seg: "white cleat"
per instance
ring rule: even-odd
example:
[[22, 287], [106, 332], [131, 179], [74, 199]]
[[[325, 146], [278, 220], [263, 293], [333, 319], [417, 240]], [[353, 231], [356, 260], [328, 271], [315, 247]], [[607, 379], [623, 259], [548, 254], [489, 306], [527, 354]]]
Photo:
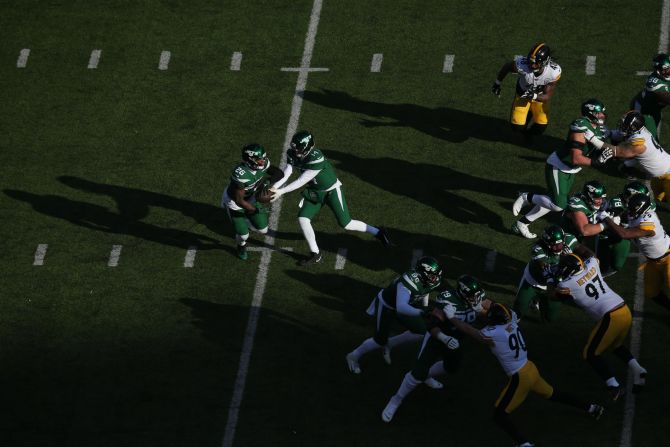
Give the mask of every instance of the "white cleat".
[[351, 353], [350, 353], [346, 355], [346, 359], [349, 370], [354, 374], [361, 374], [362, 371], [358, 362], [358, 358], [357, 358]]
[[514, 216], [518, 216], [521, 211], [522, 208], [529, 203], [527, 199], [527, 193], [523, 192], [525, 193], [520, 193], [520, 194], [513, 204], [512, 211]]
[[391, 365], [392, 361], [391, 360], [391, 349], [387, 346], [389, 345], [385, 345], [383, 348], [383, 357], [386, 364]]
[[440, 389], [445, 388], [443, 384], [437, 380], [431, 377], [428, 377], [424, 382], [425, 385], [432, 389]]
[[387, 423], [392, 420], [398, 408], [402, 402], [402, 400], [398, 398], [394, 395], [390, 400], [384, 409], [382, 413], [382, 420]]
[[530, 232], [528, 225], [523, 223], [519, 221], [516, 221], [512, 226], [512, 232], [516, 234], [519, 234], [526, 238], [530, 239], [534, 239], [538, 236], [534, 233]]

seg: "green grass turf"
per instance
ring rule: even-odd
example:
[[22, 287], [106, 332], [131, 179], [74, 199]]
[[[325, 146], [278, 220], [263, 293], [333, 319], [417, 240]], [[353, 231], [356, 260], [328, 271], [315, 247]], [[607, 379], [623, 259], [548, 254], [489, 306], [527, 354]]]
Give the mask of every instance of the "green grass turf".
[[[5, 391], [0, 412], [0, 444], [21, 446], [62, 445], [215, 446], [221, 443], [260, 255], [254, 252], [246, 264], [235, 260], [231, 227], [217, 203], [243, 143], [261, 141], [278, 163], [297, 77], [278, 68], [299, 65], [312, 2], [28, 2], [0, 4], [0, 77], [3, 81], [0, 208], [5, 236], [0, 241], [3, 309], [0, 315], [0, 381]], [[583, 99], [594, 95], [607, 103], [611, 127], [645, 79], [633, 73], [646, 69], [658, 45], [658, 2], [597, 2], [579, 7], [542, 1], [516, 8], [501, 2], [393, 2], [325, 1], [312, 64], [331, 71], [310, 74], [299, 126], [311, 129], [343, 181], [353, 218], [389, 226], [398, 246], [389, 252], [368, 236], [342, 232], [327, 209], [315, 219], [318, 240], [325, 252], [325, 264], [304, 271], [295, 266], [295, 256], [274, 253], [234, 445], [399, 445], [434, 442], [446, 433], [450, 445], [511, 445], [489, 419], [493, 402], [506, 380], [491, 354], [469, 342], [462, 372], [446, 379], [444, 392], [415, 391], [390, 427], [378, 415], [412, 363], [413, 347], [399, 349], [390, 368], [375, 354], [364, 359], [361, 378], [347, 374], [343, 355], [372, 333], [373, 323], [362, 313], [376, 292], [409, 264], [413, 250], [420, 247], [444, 260], [449, 280], [466, 271], [482, 278], [491, 296], [510, 304], [531, 244], [507, 232], [513, 220], [508, 210], [518, 190], [544, 187], [542, 161], [562, 140]], [[501, 63], [546, 38], [563, 69], [547, 134], [528, 149], [508, 132], [507, 118], [514, 80], [506, 79], [500, 101], [489, 93], [490, 84]], [[582, 313], [565, 307], [559, 325], [543, 325], [530, 320], [524, 327], [531, 355], [550, 382], [598, 401], [606, 398], [598, 379], [578, 356], [592, 324]], [[574, 412], [531, 397], [514, 415], [540, 445], [616, 445], [620, 435], [622, 405], [613, 406], [597, 424]], [[660, 379], [650, 380], [650, 392], [638, 397], [633, 445], [660, 443], [657, 426], [668, 389]], [[659, 379], [669, 366], [661, 353], [669, 315], [649, 302], [645, 314], [641, 360]], [[285, 198], [276, 244], [307, 251], [296, 221], [296, 193]], [[632, 304], [635, 268], [632, 262], [609, 282]], [[625, 180], [587, 168], [576, 184], [593, 177], [603, 180], [611, 191], [620, 190]], [[49, 243], [45, 266], [33, 268], [31, 259], [38, 243]], [[124, 245], [119, 267], [106, 267], [112, 244]], [[199, 246], [194, 270], [181, 267], [187, 247]], [[103, 49], [98, 70], [85, 69], [91, 49]], [[339, 247], [349, 249], [345, 270], [332, 269]], [[25, 70], [14, 66], [21, 47], [33, 50]], [[585, 55], [597, 55], [597, 74], [584, 76]], [[233, 51], [245, 53], [240, 73], [228, 70]], [[382, 73], [369, 73], [371, 55], [384, 53]], [[493, 248], [498, 252], [495, 272], [485, 272], [485, 257]], [[456, 54], [454, 73], [442, 74], [444, 54]], [[173, 53], [167, 72], [156, 69], [163, 49]], [[623, 29], [645, 30], [631, 38]]]

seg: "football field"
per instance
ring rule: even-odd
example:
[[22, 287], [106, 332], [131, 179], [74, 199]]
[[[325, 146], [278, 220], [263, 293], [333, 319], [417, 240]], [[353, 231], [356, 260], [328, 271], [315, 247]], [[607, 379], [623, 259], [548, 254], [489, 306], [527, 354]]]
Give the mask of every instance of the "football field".
[[[670, 1], [525, 2], [410, 0], [129, 0], [65, 1], [10, 0], [0, 3], [0, 213], [4, 233], [0, 241], [0, 386], [0, 446], [178, 447], [483, 445], [510, 446], [514, 443], [492, 422], [493, 405], [507, 378], [490, 351], [467, 338], [460, 372], [444, 377], [442, 391], [421, 387], [409, 396], [390, 425], [381, 421], [380, 412], [412, 366], [418, 345], [398, 347], [389, 366], [378, 352], [364, 357], [360, 376], [349, 373], [344, 356], [374, 331], [374, 321], [364, 313], [374, 296], [424, 252], [441, 260], [449, 283], [465, 272], [480, 278], [490, 298], [511, 305], [533, 242], [511, 233], [511, 206], [519, 191], [544, 191], [544, 159], [561, 145], [584, 100], [593, 96], [605, 102], [612, 129], [643, 85], [655, 54], [668, 50]], [[631, 255], [623, 271], [606, 280], [636, 311], [635, 346], [649, 374], [645, 391], [611, 405], [602, 382], [580, 356], [594, 323], [582, 311], [564, 305], [558, 322], [542, 323], [537, 313], [521, 322], [531, 358], [550, 384], [608, 406], [599, 421], [532, 395], [513, 415], [537, 446], [646, 446], [667, 444], [661, 424], [670, 391], [665, 341], [670, 335], [670, 314], [655, 303], [641, 301], [637, 252]], [[248, 261], [237, 260], [233, 227], [219, 201], [244, 144], [262, 143], [274, 165], [283, 163], [289, 138], [298, 129], [309, 129], [339, 175], [353, 219], [388, 228], [395, 246], [387, 250], [369, 234], [343, 231], [327, 208], [313, 222], [325, 261], [305, 269], [295, 262], [309, 251], [297, 221], [299, 192], [289, 193], [273, 204], [271, 235], [252, 234]], [[508, 75], [498, 99], [489, 90], [501, 65], [539, 41], [546, 41], [564, 71], [553, 99], [548, 131], [528, 145], [510, 131], [508, 119], [516, 78]], [[627, 181], [610, 166], [606, 169], [585, 168], [577, 177], [575, 191], [590, 179], [600, 179], [614, 196]], [[612, 358], [619, 380], [625, 382], [626, 369]], [[659, 142], [670, 148], [670, 133], [664, 130]], [[670, 224], [667, 211], [659, 211], [660, 219]], [[532, 227], [541, 232], [545, 219]]]

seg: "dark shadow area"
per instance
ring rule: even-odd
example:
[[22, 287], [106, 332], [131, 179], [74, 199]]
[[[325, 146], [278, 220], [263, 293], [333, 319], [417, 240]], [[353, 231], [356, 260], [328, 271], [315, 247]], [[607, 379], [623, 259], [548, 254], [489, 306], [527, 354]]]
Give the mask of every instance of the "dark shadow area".
[[[513, 133], [507, 120], [447, 107], [431, 108], [415, 104], [401, 103], [386, 103], [362, 100], [342, 91], [323, 89], [319, 91], [306, 91], [303, 99], [322, 106], [365, 115], [371, 118], [362, 118], [359, 123], [365, 127], [410, 127], [435, 138], [455, 143], [462, 143], [471, 138], [476, 138], [489, 141], [500, 142], [531, 148], [522, 136]], [[547, 154], [564, 141], [554, 137], [543, 135], [535, 138], [531, 146]]]

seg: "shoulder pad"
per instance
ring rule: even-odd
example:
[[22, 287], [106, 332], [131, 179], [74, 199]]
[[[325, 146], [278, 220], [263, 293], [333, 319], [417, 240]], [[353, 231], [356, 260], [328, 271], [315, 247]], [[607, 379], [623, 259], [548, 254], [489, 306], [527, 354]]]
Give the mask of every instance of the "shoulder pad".
[[570, 130], [573, 132], [579, 132], [583, 133], [587, 130], [593, 130], [593, 127], [588, 119], [584, 117], [582, 117], [575, 119], [570, 125]]

